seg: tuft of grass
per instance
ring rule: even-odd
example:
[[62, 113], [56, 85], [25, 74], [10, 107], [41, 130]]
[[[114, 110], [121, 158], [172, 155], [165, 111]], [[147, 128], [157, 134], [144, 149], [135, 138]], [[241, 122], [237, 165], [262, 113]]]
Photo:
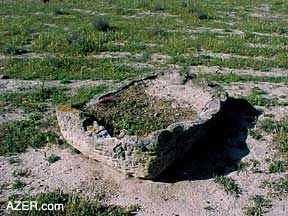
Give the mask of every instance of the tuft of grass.
[[187, 1], [182, 1], [182, 6], [185, 6], [188, 10], [189, 13], [191, 13], [197, 17], [198, 19], [203, 20], [207, 20], [214, 19], [214, 16], [213, 16], [211, 11], [206, 7], [204, 5], [201, 1], [197, 0], [189, 0]]
[[267, 187], [273, 190], [273, 193], [276, 193], [278, 195], [288, 194], [288, 179], [286, 178], [281, 178], [281, 179], [271, 182], [264, 181], [262, 185], [262, 186]]
[[15, 180], [10, 184], [12, 185], [10, 185], [12, 189], [20, 189], [24, 187], [25, 185], [25, 183], [18, 179], [16, 180]]
[[244, 208], [244, 211], [245, 215], [250, 216], [262, 216], [268, 209], [272, 207], [271, 202], [270, 200], [266, 199], [262, 196], [258, 195], [255, 196], [250, 199], [253, 201], [253, 206]]
[[279, 161], [274, 161], [271, 165], [270, 163], [269, 169], [269, 173], [278, 173], [283, 172], [286, 166], [286, 165], [285, 161], [277, 160]]
[[2, 48], [3, 53], [5, 54], [14, 55], [18, 55], [23, 54], [28, 52], [28, 50], [24, 48], [18, 47], [12, 44], [5, 44]]
[[238, 185], [236, 184], [234, 180], [228, 177], [222, 176], [217, 176], [214, 178], [214, 182], [220, 185], [221, 185], [225, 192], [238, 195], [240, 194], [240, 189]]
[[258, 160], [252, 159], [250, 160], [251, 168], [252, 172], [255, 173], [261, 173], [262, 172], [259, 168], [260, 162]]
[[205, 210], [210, 211], [214, 211], [215, 209], [214, 208], [210, 206], [208, 206], [204, 207]]
[[[54, 191], [56, 192], [41, 193], [35, 196], [26, 196], [21, 199], [24, 200], [32, 200], [37, 202], [37, 206], [39, 207], [43, 204], [63, 204], [63, 209], [56, 210], [52, 211], [40, 211], [34, 208], [29, 211], [19, 210], [21, 211], [10, 211], [11, 216], [52, 216], [56, 215], [69, 216], [73, 215], [82, 216], [90, 215], [105, 216], [128, 216], [134, 209], [126, 209], [118, 207], [112, 206], [102, 206], [98, 200], [88, 200], [81, 196], [73, 194], [69, 194], [58, 191]], [[13, 198], [11, 201], [14, 202]]]
[[147, 32], [150, 37], [163, 37], [167, 35], [167, 32], [159, 25], [155, 25], [153, 26], [149, 29], [148, 30]]
[[70, 15], [70, 12], [61, 8], [57, 7], [56, 6], [53, 10], [54, 15]]
[[73, 155], [80, 154], [80, 151], [75, 148], [71, 146], [69, 146], [69, 150], [72, 156]]
[[119, 7], [115, 8], [115, 13], [118, 15], [132, 15], [136, 12], [135, 11], [127, 8], [126, 8]]
[[237, 163], [237, 168], [238, 172], [243, 172], [247, 171], [247, 169], [249, 165], [249, 163], [247, 162], [243, 162], [241, 161]]
[[259, 129], [260, 129], [267, 133], [274, 133], [277, 129], [277, 128], [281, 127], [281, 122], [279, 125], [279, 122], [275, 122], [272, 118], [265, 118], [265, 119], [260, 121], [258, 125], [259, 125]]
[[249, 129], [249, 131], [248, 131], [250, 136], [255, 139], [258, 140], [259, 140], [263, 137], [260, 130], [258, 129]]
[[279, 157], [279, 158], [283, 158], [283, 160], [281, 159], [270, 165], [269, 170], [271, 172], [275, 172], [284, 171], [287, 169], [288, 159], [288, 119], [286, 118], [280, 121], [275, 121], [270, 118], [269, 118], [262, 120], [259, 124], [259, 128], [263, 130], [267, 133], [269, 133], [273, 135], [273, 143], [277, 150], [276, 159]]
[[277, 129], [276, 132], [273, 137], [273, 143], [276, 144], [277, 147], [280, 154], [284, 155], [285, 158], [288, 158], [288, 123], [287, 120], [285, 124], [284, 122], [284, 125]]
[[61, 157], [58, 156], [54, 154], [51, 154], [47, 159], [47, 161], [51, 164], [56, 162], [62, 159], [61, 158]]
[[164, 8], [160, 2], [156, 2], [155, 4], [154, 2], [153, 9], [155, 11], [163, 11], [164, 9]]
[[71, 81], [67, 79], [63, 78], [65, 79], [62, 79], [58, 82], [61, 84], [67, 84], [71, 83]]
[[258, 87], [255, 87], [250, 90], [251, 94], [256, 95], [265, 95], [268, 93], [262, 89]]
[[102, 16], [99, 16], [95, 17], [93, 21], [93, 25], [94, 29], [98, 30], [96, 31], [101, 31], [105, 32], [113, 29], [112, 27], [107, 20], [107, 19]]
[[267, 98], [262, 95], [267, 94], [266, 92], [259, 88], [256, 87], [251, 89], [249, 94], [247, 95], [249, 96], [242, 96], [241, 98], [246, 100], [253, 105], [259, 106], [263, 106], [267, 107], [272, 106], [279, 105], [278, 99], [276, 98], [272, 98], [274, 99]]
[[288, 83], [288, 77], [285, 76], [281, 77], [262, 76], [261, 77], [259, 76], [243, 75], [233, 74], [212, 74], [204, 73], [200, 73], [196, 76], [200, 78], [205, 78], [212, 81], [216, 81], [226, 83], [228, 84], [234, 82], [249, 82], [247, 81], [256, 82], [264, 82], [279, 83], [281, 82]]

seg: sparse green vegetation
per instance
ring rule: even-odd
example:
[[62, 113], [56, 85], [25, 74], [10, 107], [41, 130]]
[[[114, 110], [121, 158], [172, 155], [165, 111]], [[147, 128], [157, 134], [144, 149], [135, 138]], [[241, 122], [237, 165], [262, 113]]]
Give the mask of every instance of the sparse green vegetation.
[[205, 210], [210, 211], [214, 211], [215, 209], [214, 208], [210, 206], [208, 206], [204, 207]]
[[266, 94], [266, 92], [261, 89], [257, 88], [252, 88], [249, 93], [248, 96], [245, 96], [241, 97], [241, 98], [246, 100], [253, 105], [262, 106], [268, 107], [271, 106], [279, 105], [278, 99], [276, 98], [271, 99], [264, 96], [262, 96]]
[[4, 54], [16, 55], [21, 54], [28, 52], [28, 50], [24, 48], [16, 47], [15, 45], [11, 44], [5, 44], [2, 49]]
[[27, 79], [58, 80], [69, 79], [67, 80], [100, 79], [109, 79], [122, 80], [126, 78], [133, 77], [149, 71], [148, 69], [136, 69], [132, 67], [125, 64], [119, 60], [106, 58], [95, 61], [96, 60], [92, 58], [78, 57], [48, 57], [43, 59], [39, 58], [20, 58], [4, 60], [0, 61], [0, 67], [5, 68], [4, 74], [12, 78]]
[[52, 10], [54, 10], [53, 13], [54, 11], [54, 15], [70, 15], [70, 12], [69, 11], [59, 7], [56, 7]]
[[270, 164], [269, 168], [269, 172], [272, 173], [283, 172], [285, 167], [286, 166], [285, 161], [278, 160], [276, 161], [271, 164]]
[[253, 206], [244, 208], [244, 211], [245, 215], [250, 216], [261, 216], [266, 212], [267, 212], [270, 207], [271, 209], [271, 201], [267, 199], [266, 200], [263, 196], [257, 195], [251, 198], [252, 202], [253, 200]]
[[236, 184], [234, 180], [228, 177], [222, 176], [216, 176], [214, 179], [214, 181], [218, 184], [223, 188], [225, 192], [230, 193], [237, 195], [241, 194], [240, 193], [240, 189], [238, 185]]
[[193, 14], [194, 15], [199, 19], [202, 20], [206, 20], [213, 19], [212, 11], [210, 9], [210, 12], [207, 6], [205, 8], [205, 3], [200, 2], [202, 1], [195, 0], [191, 0], [193, 1], [182, 1], [182, 6], [185, 6], [187, 8], [188, 12]]
[[60, 160], [62, 158], [54, 154], [51, 154], [47, 159], [47, 161], [51, 164], [56, 162]]
[[[287, 41], [285, 37], [272, 35], [268, 36], [257, 34], [253, 32], [287, 34], [286, 22], [276, 19], [271, 22], [264, 22], [260, 19], [248, 19], [242, 15], [243, 6], [252, 11], [261, 6], [261, 1], [254, 2], [240, 1], [236, 3], [221, 0], [204, 2], [195, 0], [175, 1], [170, 0], [148, 1], [105, 1], [101, 0], [81, 2], [70, 1], [49, 3], [49, 5], [35, 4], [18, 0], [16, 5], [8, 1], [2, 9], [4, 15], [12, 14], [16, 17], [2, 16], [0, 28], [2, 30], [0, 47], [3, 53], [19, 54], [25, 52], [39, 54], [39, 58], [9, 59], [1, 61], [0, 65], [1, 71], [12, 77], [30, 79], [38, 78], [43, 79], [122, 79], [146, 72], [126, 67], [119, 73], [117, 66], [123, 62], [99, 59], [95, 60], [92, 55], [106, 51], [112, 52], [116, 51], [161, 53], [173, 57], [173, 63], [195, 65], [211, 65], [235, 68], [251, 67], [256, 69], [265, 70], [275, 67], [287, 68]], [[205, 51], [216, 53], [224, 53], [255, 57], [260, 56], [271, 58], [267, 60], [235, 57], [228, 59], [223, 59], [206, 56], [187, 57], [187, 54], [197, 53], [200, 44]], [[238, 22], [237, 27], [231, 21], [230, 13], [233, 13]], [[191, 33], [191, 31], [203, 26], [203, 31]], [[137, 62], [137, 59], [132, 58], [125, 61], [130, 63]], [[281, 13], [281, 9], [272, 4], [272, 8]], [[250, 46], [246, 44], [267, 45], [256, 47]], [[147, 16], [151, 11], [156, 14], [153, 16]], [[151, 42], [156, 46], [145, 46]], [[244, 32], [234, 35], [234, 31]], [[129, 15], [135, 16], [142, 19], [135, 19]], [[214, 32], [210, 28], [220, 29]], [[37, 14], [40, 10], [42, 14]], [[193, 41], [189, 38], [193, 36]]]
[[[43, 147], [49, 143], [56, 144], [61, 144], [61, 140], [59, 139], [58, 135], [51, 131], [47, 131], [47, 127], [51, 126], [49, 122], [44, 122], [41, 118], [41, 121], [36, 121], [29, 119], [30, 120], [11, 121], [0, 124], [0, 155], [7, 155], [11, 154], [24, 152], [28, 147], [37, 148]], [[45, 127], [46, 131], [43, 130]]]
[[145, 136], [156, 130], [164, 129], [174, 122], [192, 120], [195, 113], [191, 108], [171, 108], [172, 100], [164, 100], [154, 99], [148, 96], [145, 92], [143, 84], [135, 86], [131, 86], [123, 92], [105, 98], [97, 104], [91, 107], [86, 108], [88, 112], [93, 113], [98, 121], [109, 130], [109, 133], [114, 136], [119, 135], [122, 129], [124, 129], [128, 135]]
[[273, 193], [277, 195], [284, 195], [288, 193], [288, 179], [286, 178], [282, 178], [278, 180], [272, 182], [264, 181], [262, 185], [263, 187], [267, 187], [271, 189], [272, 189]]
[[284, 123], [284, 125], [282, 127], [278, 128], [273, 138], [273, 142], [275, 143], [277, 148], [278, 148], [279, 153], [284, 155], [284, 159], [285, 157], [287, 161], [288, 147], [288, 122], [287, 119]]
[[31, 112], [46, 112], [51, 104], [56, 105], [60, 103], [65, 103], [73, 105], [82, 105], [96, 95], [106, 90], [108, 86], [101, 85], [93, 87], [83, 88], [85, 87], [78, 88], [74, 94], [69, 94], [68, 89], [64, 87], [45, 87], [43, 84], [39, 87], [33, 88], [31, 91], [15, 93], [6, 93], [0, 95], [0, 111], [9, 110], [13, 110], [19, 108], [28, 113]]
[[251, 168], [252, 172], [255, 173], [261, 173], [262, 172], [259, 168], [260, 162], [258, 160], [252, 159], [250, 160]]
[[0, 111], [4, 111], [13, 110], [19, 108], [23, 109], [26, 113], [33, 112], [43, 112], [47, 111], [48, 107], [48, 102], [55, 104], [59, 103], [65, 99], [65, 91], [68, 89], [64, 88], [44, 87], [44, 85], [40, 86], [33, 89], [31, 91], [15, 93], [5, 93], [0, 95]]
[[60, 103], [65, 103], [78, 106], [82, 105], [97, 94], [104, 91], [107, 87], [102, 85], [88, 88], [78, 88], [73, 95], [67, 93], [67, 88], [62, 87], [58, 88], [54, 87], [45, 87], [42, 85], [31, 90], [31, 91], [16, 93], [9, 93], [1, 94], [0, 99], [0, 111], [14, 110], [21, 107], [25, 112], [30, 113], [29, 119], [24, 120], [4, 122], [0, 124], [0, 155], [5, 155], [24, 152], [28, 147], [39, 148], [49, 144], [61, 145], [65, 143], [62, 141], [56, 133], [58, 129], [55, 117], [48, 113], [50, 105], [56, 105]]
[[157, 11], [163, 11], [164, 9], [164, 8], [160, 2], [155, 2], [154, 5], [154, 10]]
[[16, 180], [15, 180], [10, 184], [12, 185], [10, 185], [12, 189], [20, 189], [24, 187], [25, 185], [25, 183], [18, 179]]
[[276, 159], [279, 157], [284, 159], [282, 160], [277, 160], [272, 164], [270, 165], [269, 170], [271, 172], [279, 172], [287, 170], [288, 158], [288, 119], [286, 118], [281, 121], [275, 121], [270, 118], [266, 118], [259, 123], [259, 128], [266, 132], [267, 133], [273, 134], [273, 143], [275, 147], [277, 150]]
[[96, 30], [101, 31], [105, 31], [103, 32], [111, 30], [112, 28], [109, 24], [107, 20], [106, 21], [104, 17], [95, 17], [94, 22], [93, 20], [93, 25]]
[[98, 94], [107, 90], [107, 86], [101, 85], [99, 86], [87, 88], [81, 88], [77, 89], [76, 94], [71, 97], [66, 101], [64, 102], [71, 105], [80, 106], [87, 102], [91, 99]]
[[238, 173], [241, 172], [245, 172], [249, 166], [249, 163], [247, 162], [243, 162], [241, 161], [237, 163], [237, 167]]
[[20, 210], [22, 211], [10, 211], [11, 216], [27, 216], [25, 215], [34, 216], [51, 216], [58, 215], [69, 216], [73, 215], [82, 216], [90, 215], [105, 216], [128, 216], [131, 209], [126, 209], [118, 207], [110, 206], [102, 206], [98, 200], [88, 200], [81, 196], [77, 195], [69, 194], [57, 191], [55, 192], [41, 193], [34, 197], [30, 196], [26, 196], [21, 199], [24, 200], [32, 200], [37, 202], [38, 207], [45, 203], [46, 204], [63, 204], [63, 209], [52, 211], [40, 211], [34, 208], [29, 211]]
[[262, 138], [262, 135], [259, 129], [252, 129], [254, 130], [250, 129], [249, 131], [249, 135], [254, 138], [254, 139], [259, 140]]
[[63, 79], [58, 82], [61, 84], [67, 84], [71, 83], [71, 81], [66, 79]]
[[200, 78], [202, 77], [205, 78], [209, 80], [227, 83], [228, 84], [234, 82], [249, 82], [247, 81], [256, 82], [263, 82], [278, 83], [282, 82], [284, 83], [288, 83], [288, 78], [287, 76], [279, 77], [258, 76], [245, 75], [229, 74], [212, 74], [204, 73], [200, 73], [196, 76]]

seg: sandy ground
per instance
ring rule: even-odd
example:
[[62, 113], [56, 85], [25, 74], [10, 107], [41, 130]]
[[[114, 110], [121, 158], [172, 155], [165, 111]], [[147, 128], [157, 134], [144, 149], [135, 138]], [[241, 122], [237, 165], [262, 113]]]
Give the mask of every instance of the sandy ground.
[[[2, 211], [6, 207], [9, 196], [16, 194], [25, 194], [29, 193], [33, 194], [45, 191], [52, 191], [60, 188], [62, 191], [79, 193], [89, 198], [99, 195], [103, 196], [103, 204], [126, 206], [136, 205], [140, 208], [137, 214], [141, 216], [159, 215], [204, 216], [208, 215], [235, 216], [243, 215], [243, 208], [253, 205], [249, 198], [255, 195], [261, 195], [268, 196], [271, 191], [259, 187], [264, 180], [276, 180], [282, 177], [287, 177], [287, 173], [275, 174], [268, 174], [267, 170], [275, 151], [271, 145], [272, 139], [270, 135], [266, 135], [260, 140], [256, 140], [249, 136], [246, 141], [247, 147], [250, 153], [241, 159], [242, 162], [248, 162], [252, 160], [258, 160], [260, 163], [257, 169], [263, 171], [260, 173], [254, 171], [252, 167], [248, 167], [246, 171], [241, 172], [235, 171], [228, 173], [229, 177], [233, 178], [240, 188], [241, 192], [239, 196], [224, 192], [222, 188], [214, 182], [213, 177], [194, 180], [190, 180], [182, 179], [168, 182], [160, 179], [156, 181], [134, 179], [128, 178], [94, 160], [87, 158], [81, 154], [72, 154], [70, 148], [62, 149], [55, 147], [45, 148], [36, 150], [30, 149], [26, 153], [8, 157], [0, 157], [0, 183], [5, 187], [0, 190], [0, 200]], [[225, 88], [231, 96], [246, 95], [252, 87], [257, 87], [267, 91], [267, 97], [278, 97], [282, 95], [288, 95], [288, 87], [281, 83], [276, 84], [268, 83], [235, 83], [225, 86]], [[277, 216], [288, 215], [287, 202], [287, 197], [278, 198], [272, 197], [272, 208], [268, 210], [266, 215]], [[19, 177], [14, 177], [13, 171], [23, 168], [28, 169], [30, 173], [27, 177], [20, 177], [22, 181], [27, 185], [22, 189], [15, 190], [10, 187], [11, 182]], [[11, 82], [17, 83], [16, 87], [12, 90], [21, 89], [21, 86], [30, 87], [27, 82], [34, 86], [36, 81], [1, 80], [2, 92], [10, 92], [11, 86]], [[274, 114], [276, 119], [281, 119], [288, 115], [288, 107], [272, 107], [268, 108], [260, 107], [267, 113]], [[47, 163], [47, 157], [52, 153], [61, 157], [62, 159], [53, 164]], [[19, 163], [10, 164], [9, 161], [12, 158], [19, 158]], [[72, 85], [80, 86], [84, 83], [89, 86], [90, 82], [76, 82]]]

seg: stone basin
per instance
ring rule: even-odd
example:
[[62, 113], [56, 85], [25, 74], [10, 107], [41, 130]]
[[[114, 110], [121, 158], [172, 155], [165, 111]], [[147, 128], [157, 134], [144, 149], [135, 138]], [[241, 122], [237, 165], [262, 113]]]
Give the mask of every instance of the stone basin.
[[[63, 137], [75, 148], [87, 156], [103, 163], [129, 176], [148, 179], [155, 178], [174, 162], [181, 157], [204, 137], [208, 136], [207, 132], [207, 123], [215, 117], [221, 111], [221, 106], [227, 99], [227, 93], [223, 91], [219, 85], [214, 84], [202, 79], [189, 79], [189, 77], [173, 72], [162, 72], [125, 83], [117, 89], [95, 97], [81, 109], [72, 108], [71, 106], [61, 105], [57, 107], [57, 118]], [[132, 101], [131, 106], [139, 107], [137, 104], [139, 98], [143, 98], [147, 101], [139, 106], [144, 111], [138, 112], [136, 117], [132, 115], [138, 110], [131, 111], [129, 106], [126, 110], [132, 113], [127, 116], [120, 105], [122, 99], [128, 95], [128, 99], [126, 102]], [[121, 118], [127, 118], [131, 117], [130, 121], [139, 116], [135, 124], [131, 126], [131, 130], [123, 127], [121, 131]], [[142, 90], [134, 94], [138, 94], [130, 100], [133, 91], [140, 88]], [[147, 113], [146, 110], [152, 111], [156, 113]], [[148, 128], [150, 122], [154, 127]], [[137, 131], [132, 131], [137, 125]], [[106, 117], [110, 119], [105, 122]]]

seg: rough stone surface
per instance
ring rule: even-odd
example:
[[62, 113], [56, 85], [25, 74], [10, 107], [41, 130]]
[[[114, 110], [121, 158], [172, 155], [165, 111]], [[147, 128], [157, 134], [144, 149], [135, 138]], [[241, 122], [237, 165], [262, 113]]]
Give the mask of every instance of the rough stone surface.
[[105, 128], [98, 124], [97, 120], [91, 114], [63, 105], [57, 107], [57, 118], [64, 138], [74, 147], [88, 157], [95, 159], [128, 175], [148, 179], [153, 178], [157, 176], [177, 159], [181, 157], [196, 143], [207, 135], [206, 131], [207, 123], [217, 115], [221, 109], [221, 104], [226, 101], [227, 95], [219, 86], [209, 83], [204, 80], [190, 80], [176, 73], [163, 73], [146, 77], [142, 79], [132, 81], [123, 85], [118, 89], [92, 99], [87, 105], [96, 104], [102, 98], [125, 90], [126, 88], [139, 82], [144, 82], [147, 86], [146, 93], [152, 97], [173, 99], [175, 101], [173, 106], [189, 106], [192, 110], [197, 112], [197, 116], [192, 121], [182, 122], [176, 122], [172, 124], [165, 129], [155, 131], [144, 137], [130, 136], [124, 134], [117, 137], [111, 137]]

